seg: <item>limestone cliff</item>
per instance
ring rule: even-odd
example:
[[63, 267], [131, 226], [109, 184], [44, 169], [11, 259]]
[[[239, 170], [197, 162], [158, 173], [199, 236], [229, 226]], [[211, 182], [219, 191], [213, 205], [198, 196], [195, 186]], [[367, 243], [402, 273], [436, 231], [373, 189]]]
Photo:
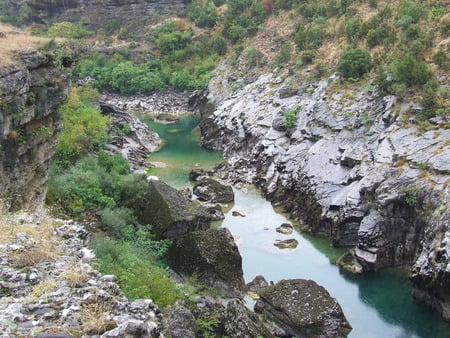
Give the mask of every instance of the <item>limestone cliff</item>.
[[[353, 246], [354, 250], [343, 261], [356, 271], [375, 270], [385, 267], [415, 264], [413, 280], [418, 288], [439, 302], [438, 308], [445, 314], [443, 303], [448, 304], [449, 229], [448, 212], [448, 185], [450, 177], [450, 131], [444, 117], [431, 119], [428, 129], [404, 119], [419, 107], [415, 103], [397, 104], [394, 96], [378, 97], [374, 86], [361, 87], [348, 85], [344, 88], [336, 75], [316, 82], [301, 80], [287, 74], [264, 74], [232, 93], [231, 89], [236, 79], [230, 76], [226, 65], [221, 66], [218, 77], [210, 84], [209, 105], [215, 104], [215, 109], [202, 125], [203, 142], [205, 146], [223, 151], [229, 158], [228, 164], [222, 171], [223, 176], [234, 182], [249, 182], [258, 184], [275, 203], [284, 205], [291, 216], [304, 222], [306, 229], [314, 233], [327, 235], [336, 246]], [[294, 112], [295, 120], [290, 126], [285, 122], [286, 112]]]
[[0, 69], [0, 199], [6, 209], [15, 210], [23, 208], [34, 208], [42, 205], [45, 198], [47, 174], [48, 168], [56, 149], [59, 132], [61, 128], [61, 119], [58, 109], [68, 94], [69, 80], [67, 76], [54, 66], [50, 59], [36, 51], [18, 52], [18, 61], [14, 64]]

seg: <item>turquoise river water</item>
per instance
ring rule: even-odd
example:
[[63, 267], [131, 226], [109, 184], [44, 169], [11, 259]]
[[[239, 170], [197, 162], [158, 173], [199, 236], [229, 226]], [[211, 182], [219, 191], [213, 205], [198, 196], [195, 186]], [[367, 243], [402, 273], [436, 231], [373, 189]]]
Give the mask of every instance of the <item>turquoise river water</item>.
[[[285, 216], [275, 211], [269, 202], [264, 199], [256, 190], [250, 189], [243, 191], [235, 189], [235, 203], [228, 207], [222, 226], [229, 228], [236, 240], [243, 260], [243, 269], [246, 282], [250, 281], [257, 275], [262, 275], [268, 280], [275, 282], [282, 279], [296, 278], [311, 279], [326, 288], [333, 297], [337, 299], [353, 329], [348, 337], [359, 338], [397, 338], [416, 337], [437, 338], [450, 337], [450, 325], [441, 319], [438, 315], [421, 304], [414, 302], [411, 296], [411, 288], [406, 271], [395, 269], [361, 275], [353, 275], [344, 271], [332, 263], [343, 251], [331, 247], [327, 240], [313, 237], [301, 233], [285, 236], [276, 232], [275, 228], [288, 220]], [[152, 168], [150, 173], [178, 188], [189, 186], [188, 172], [195, 167], [208, 168], [222, 160], [220, 154], [203, 149], [198, 145], [199, 133], [196, 127], [199, 121], [196, 116], [182, 117], [176, 125], [160, 125], [144, 119], [166, 142], [160, 151], [151, 155], [150, 161], [165, 163], [165, 168]], [[276, 239], [286, 239], [295, 238], [300, 242], [295, 250], [281, 250], [273, 245]], [[242, 210], [247, 217], [233, 217], [230, 212], [237, 209]]]

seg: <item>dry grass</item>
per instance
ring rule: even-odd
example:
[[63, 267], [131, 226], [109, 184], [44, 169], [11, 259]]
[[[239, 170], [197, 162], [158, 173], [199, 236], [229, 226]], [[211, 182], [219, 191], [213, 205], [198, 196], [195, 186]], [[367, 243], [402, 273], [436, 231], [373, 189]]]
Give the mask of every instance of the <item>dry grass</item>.
[[89, 335], [101, 334], [109, 330], [113, 329], [118, 325], [111, 319], [110, 310], [110, 304], [103, 301], [98, 297], [95, 301], [87, 305], [82, 309], [81, 316], [81, 320], [82, 324], [83, 332]]
[[45, 280], [34, 286], [32, 291], [30, 295], [25, 299], [25, 302], [29, 303], [36, 302], [39, 298], [47, 293], [55, 291], [57, 288], [57, 283], [53, 280]]
[[21, 30], [12, 26], [3, 24], [0, 23], [0, 32], [4, 34], [0, 34], [0, 66], [6, 66], [12, 64], [16, 59], [14, 51], [19, 50], [25, 50], [38, 47], [49, 40], [48, 38], [39, 37], [31, 36], [28, 31]]
[[89, 272], [88, 269], [90, 268], [81, 262], [77, 262], [77, 263], [72, 264], [67, 267], [62, 275], [62, 277], [69, 285], [70, 286], [77, 286], [86, 283], [89, 279]]
[[26, 238], [26, 247], [22, 250], [17, 250], [11, 254], [11, 259], [13, 264], [18, 267], [32, 266], [38, 263], [46, 261], [53, 261], [59, 258], [62, 254], [62, 250], [59, 246], [59, 238], [54, 234], [54, 229], [58, 224], [55, 220], [45, 217], [39, 219], [35, 217], [21, 213], [22, 214], [0, 214], [0, 244], [13, 243], [17, 241], [18, 234], [24, 234], [21, 236]]

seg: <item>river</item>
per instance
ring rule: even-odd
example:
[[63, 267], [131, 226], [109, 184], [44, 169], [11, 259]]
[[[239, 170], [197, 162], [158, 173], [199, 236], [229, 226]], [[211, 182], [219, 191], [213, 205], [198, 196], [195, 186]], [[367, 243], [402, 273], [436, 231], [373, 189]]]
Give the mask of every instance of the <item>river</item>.
[[[247, 283], [257, 275], [262, 275], [268, 280], [275, 282], [282, 279], [296, 278], [311, 279], [326, 288], [333, 297], [337, 299], [353, 329], [348, 337], [355, 338], [391, 338], [421, 337], [432, 338], [450, 337], [450, 325], [437, 314], [424, 305], [414, 302], [411, 296], [411, 286], [407, 276], [407, 272], [399, 269], [390, 269], [377, 273], [369, 273], [362, 275], [353, 275], [344, 271], [332, 263], [343, 251], [330, 246], [327, 240], [314, 237], [297, 232], [289, 236], [279, 234], [274, 229], [282, 223], [289, 222], [285, 215], [276, 212], [270, 203], [254, 189], [235, 190], [235, 203], [228, 208], [222, 226], [229, 228], [236, 239], [243, 261], [244, 277]], [[180, 118], [179, 123], [172, 125], [155, 124], [148, 119], [143, 120], [164, 139], [165, 143], [161, 150], [151, 155], [150, 161], [164, 163], [166, 167], [151, 169], [150, 173], [178, 188], [189, 186], [188, 172], [195, 167], [208, 168], [221, 160], [220, 154], [199, 147], [198, 117], [189, 116]], [[300, 242], [295, 250], [281, 250], [273, 245], [276, 239], [286, 239], [295, 238]], [[243, 210], [247, 217], [236, 217], [231, 215], [232, 210]]]

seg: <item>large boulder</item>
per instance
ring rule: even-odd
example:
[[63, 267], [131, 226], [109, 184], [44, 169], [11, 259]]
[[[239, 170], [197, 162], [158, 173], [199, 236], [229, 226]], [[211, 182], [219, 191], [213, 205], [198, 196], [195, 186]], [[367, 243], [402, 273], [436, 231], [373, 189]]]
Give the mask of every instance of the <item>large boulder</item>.
[[255, 305], [255, 311], [263, 314], [268, 320], [273, 322], [279, 327], [283, 329], [288, 336], [309, 337], [325, 337], [329, 338], [334, 337], [344, 337], [351, 331], [351, 327], [344, 315], [340, 306], [336, 300], [330, 296], [326, 289], [311, 280], [294, 279], [292, 280], [283, 280], [260, 291], [260, 298]]
[[173, 270], [184, 278], [188, 278], [194, 275], [197, 277], [199, 282], [211, 287], [217, 288], [228, 296], [237, 297], [243, 297], [244, 283], [242, 265], [242, 258], [230, 232], [227, 228], [221, 228], [219, 229], [210, 229], [203, 231], [195, 231], [175, 239], [169, 248], [167, 254], [167, 258], [169, 265]]
[[234, 201], [234, 193], [231, 186], [226, 186], [215, 180], [210, 178], [205, 178], [195, 185], [193, 189], [193, 193], [201, 200], [207, 201], [215, 203], [226, 203]]
[[198, 204], [190, 200], [179, 191], [163, 182], [151, 179], [147, 193], [139, 200], [133, 206], [136, 211], [139, 221], [143, 224], [151, 224], [152, 230], [158, 238], [174, 238], [196, 230], [204, 230], [209, 228], [211, 217], [205, 208]]
[[197, 331], [195, 318], [191, 311], [187, 308], [183, 302], [178, 302], [173, 306], [172, 306], [165, 311], [162, 321], [163, 330], [163, 334], [167, 337], [178, 338], [196, 338], [196, 331]]
[[257, 337], [271, 338], [274, 337], [260, 318], [244, 304], [243, 300], [237, 299], [227, 300], [223, 301], [214, 299], [206, 299], [205, 303], [195, 309], [195, 315], [199, 322], [214, 323], [208, 327], [198, 327], [199, 331], [199, 336], [205, 336], [224, 337], [234, 337], [238, 338]]

